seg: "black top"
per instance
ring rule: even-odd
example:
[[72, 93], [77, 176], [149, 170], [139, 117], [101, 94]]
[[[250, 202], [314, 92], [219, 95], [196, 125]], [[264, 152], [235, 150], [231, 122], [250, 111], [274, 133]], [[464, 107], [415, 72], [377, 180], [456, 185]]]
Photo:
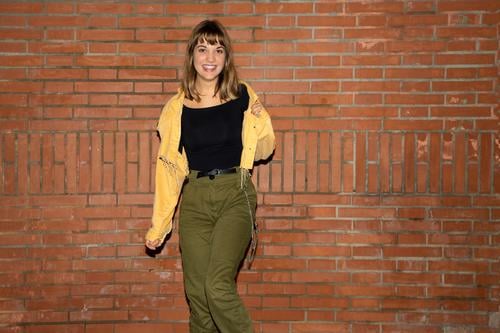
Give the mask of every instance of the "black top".
[[241, 136], [242, 130], [243, 114], [247, 110], [249, 103], [249, 97], [245, 84], [240, 85], [240, 97], [217, 106], [202, 108], [191, 108], [184, 105], [183, 108], [181, 124], [181, 143], [184, 147], [186, 152], [190, 168], [191, 170], [205, 171], [216, 169], [224, 169], [234, 167], [239, 165], [242, 151], [242, 140]]

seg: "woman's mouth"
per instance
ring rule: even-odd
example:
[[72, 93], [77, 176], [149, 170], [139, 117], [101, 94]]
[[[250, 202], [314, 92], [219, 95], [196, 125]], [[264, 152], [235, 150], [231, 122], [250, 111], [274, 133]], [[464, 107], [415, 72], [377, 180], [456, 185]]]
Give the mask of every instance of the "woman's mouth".
[[217, 66], [215, 65], [202, 65], [202, 67], [205, 71], [210, 72], [215, 70]]

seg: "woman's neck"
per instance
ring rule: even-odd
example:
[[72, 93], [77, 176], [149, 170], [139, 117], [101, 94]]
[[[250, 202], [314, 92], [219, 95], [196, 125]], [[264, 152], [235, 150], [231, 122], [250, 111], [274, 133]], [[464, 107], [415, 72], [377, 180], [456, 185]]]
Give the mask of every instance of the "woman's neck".
[[216, 80], [206, 81], [198, 79], [196, 82], [196, 88], [198, 92], [199, 92], [201, 96], [210, 97], [214, 96], [214, 94], [216, 86]]
[[199, 93], [200, 101], [198, 102], [194, 100], [185, 100], [184, 102], [185, 106], [197, 108], [209, 107], [221, 104], [222, 102], [218, 93], [214, 95], [215, 90], [216, 82], [211, 82], [198, 80], [196, 83], [196, 88]]

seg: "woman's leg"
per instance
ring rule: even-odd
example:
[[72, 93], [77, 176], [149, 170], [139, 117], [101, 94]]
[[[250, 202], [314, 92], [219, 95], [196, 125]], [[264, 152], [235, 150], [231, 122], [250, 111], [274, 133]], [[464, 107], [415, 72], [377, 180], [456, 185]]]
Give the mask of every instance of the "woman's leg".
[[216, 328], [211, 316], [205, 292], [205, 283], [210, 253], [210, 240], [214, 224], [212, 220], [206, 213], [206, 205], [205, 201], [207, 198], [204, 187], [194, 186], [187, 184], [184, 189], [183, 200], [181, 206], [179, 226], [181, 254], [183, 267], [184, 283], [185, 292], [189, 302], [190, 312], [190, 317], [189, 324], [191, 333], [208, 333], [217, 332]]
[[224, 190], [219, 190], [219, 196], [226, 198], [222, 201], [219, 217], [213, 230], [211, 243], [209, 264], [207, 270], [205, 289], [211, 314], [220, 332], [225, 333], [252, 333], [253, 331], [251, 319], [238, 294], [235, 279], [239, 267], [243, 259], [250, 240], [253, 226], [253, 215], [255, 211], [256, 195], [253, 185], [250, 180], [247, 188], [243, 190], [239, 188], [239, 182], [230, 184], [231, 188]]

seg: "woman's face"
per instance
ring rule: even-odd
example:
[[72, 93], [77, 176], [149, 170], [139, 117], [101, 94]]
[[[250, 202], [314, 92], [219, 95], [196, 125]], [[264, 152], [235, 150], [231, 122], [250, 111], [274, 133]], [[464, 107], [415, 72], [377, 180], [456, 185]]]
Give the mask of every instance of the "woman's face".
[[201, 80], [209, 82], [216, 80], [224, 68], [225, 61], [226, 55], [226, 51], [224, 47], [218, 43], [211, 45], [204, 41], [200, 43], [195, 47], [193, 56], [194, 62], [194, 66], [197, 73], [197, 80]]

